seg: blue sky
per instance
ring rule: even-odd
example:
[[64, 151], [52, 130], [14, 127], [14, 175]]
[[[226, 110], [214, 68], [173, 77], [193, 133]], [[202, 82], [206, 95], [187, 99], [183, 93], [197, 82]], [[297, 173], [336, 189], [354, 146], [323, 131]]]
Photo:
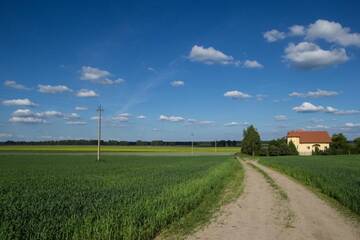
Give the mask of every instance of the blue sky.
[[250, 3], [241, 3], [237, 1], [199, 1], [195, 3], [188, 1], [75, 1], [9, 1], [0, 3], [0, 140], [35, 140], [96, 138], [96, 107], [101, 103], [104, 108], [104, 138], [122, 140], [189, 140], [193, 131], [195, 140], [230, 139], [242, 139], [242, 129], [252, 123], [260, 130], [263, 139], [285, 136], [287, 131], [295, 129], [326, 130], [331, 133], [343, 132], [350, 138], [360, 136], [359, 60], [360, 54], [360, 18], [357, 11], [360, 7], [358, 2], [329, 1], [293, 1], [270, 3], [266, 1], [254, 1]]

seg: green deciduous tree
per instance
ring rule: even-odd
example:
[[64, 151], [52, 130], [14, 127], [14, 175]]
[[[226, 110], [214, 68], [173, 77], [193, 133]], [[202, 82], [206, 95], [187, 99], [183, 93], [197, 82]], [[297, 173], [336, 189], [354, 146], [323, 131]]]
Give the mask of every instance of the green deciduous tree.
[[349, 150], [349, 145], [347, 141], [347, 138], [341, 133], [337, 134], [334, 134], [332, 137], [332, 142], [330, 145], [330, 149], [332, 154], [348, 154]]
[[241, 145], [241, 152], [246, 154], [253, 155], [253, 156], [259, 154], [259, 153], [261, 146], [261, 141], [259, 133], [253, 125], [252, 125], [245, 129], [244, 128], [243, 135], [243, 139]]

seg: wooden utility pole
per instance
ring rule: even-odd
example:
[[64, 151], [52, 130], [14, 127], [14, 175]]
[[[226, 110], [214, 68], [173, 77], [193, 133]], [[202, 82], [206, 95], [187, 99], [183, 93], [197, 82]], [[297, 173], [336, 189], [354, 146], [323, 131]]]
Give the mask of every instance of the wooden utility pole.
[[102, 113], [104, 110], [100, 104], [96, 111], [98, 112], [98, 140], [97, 157], [97, 161], [100, 161], [100, 152], [101, 136], [101, 125], [102, 117]]

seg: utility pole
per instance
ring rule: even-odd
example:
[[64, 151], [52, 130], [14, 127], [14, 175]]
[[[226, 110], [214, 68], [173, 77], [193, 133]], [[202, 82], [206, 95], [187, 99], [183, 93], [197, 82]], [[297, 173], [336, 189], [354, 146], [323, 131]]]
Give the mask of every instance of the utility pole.
[[195, 134], [191, 133], [192, 141], [192, 155], [194, 155], [194, 135]]
[[96, 111], [98, 112], [98, 140], [97, 157], [97, 161], [100, 161], [100, 151], [101, 135], [101, 125], [102, 117], [102, 113], [104, 110], [100, 104]]

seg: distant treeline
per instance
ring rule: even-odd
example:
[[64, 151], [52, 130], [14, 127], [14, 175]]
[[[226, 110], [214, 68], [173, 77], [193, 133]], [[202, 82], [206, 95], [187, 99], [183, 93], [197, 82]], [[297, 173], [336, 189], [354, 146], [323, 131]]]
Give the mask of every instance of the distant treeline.
[[[161, 141], [163, 140], [143, 141], [140, 140], [136, 141], [122, 141], [112, 140], [104, 141], [100, 141], [102, 145], [115, 146], [191, 146], [192, 142], [190, 141]], [[71, 140], [37, 141], [10, 141], [0, 142], [0, 145], [96, 145], [98, 140], [89, 140], [81, 139], [79, 140]], [[242, 141], [226, 140], [218, 140], [216, 144], [219, 147], [240, 147]], [[194, 147], [214, 147], [216, 141], [198, 141], [194, 142]]]

